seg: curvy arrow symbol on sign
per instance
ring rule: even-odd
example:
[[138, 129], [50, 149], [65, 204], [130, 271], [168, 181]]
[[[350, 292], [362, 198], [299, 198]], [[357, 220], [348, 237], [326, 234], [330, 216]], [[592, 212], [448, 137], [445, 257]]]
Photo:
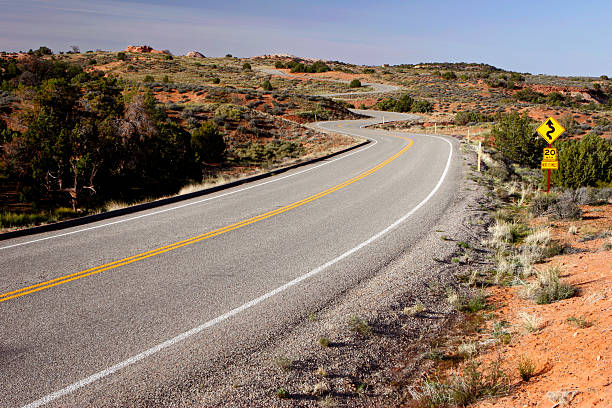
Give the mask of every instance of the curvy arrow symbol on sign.
[[549, 119], [546, 124], [547, 124], [550, 129], [546, 134], [546, 136], [551, 138], [552, 140], [552, 133], [556, 132], [555, 131], [555, 129], [551, 120]]

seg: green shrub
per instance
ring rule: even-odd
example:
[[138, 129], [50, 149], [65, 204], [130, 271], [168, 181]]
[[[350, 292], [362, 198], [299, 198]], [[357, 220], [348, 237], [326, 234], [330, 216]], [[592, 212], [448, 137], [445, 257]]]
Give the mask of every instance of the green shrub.
[[460, 126], [465, 125], [468, 123], [472, 123], [489, 122], [493, 120], [492, 117], [486, 115], [479, 112], [464, 111], [462, 112], [458, 112], [455, 117], [454, 121], [455, 125], [459, 125]]
[[318, 73], [331, 71], [330, 67], [322, 61], [317, 61], [310, 65], [304, 64], [297, 61], [292, 61], [287, 64], [287, 68], [290, 68], [292, 73]]
[[267, 91], [271, 91], [273, 88], [269, 80], [265, 80], [261, 85], [263, 89]]
[[167, 76], [169, 75], [165, 75], [162, 80], [163, 83], [169, 83], [170, 81], [169, 77]]
[[164, 59], [167, 60], [173, 60], [173, 56], [169, 54], [168, 54], [164, 56]]
[[244, 64], [243, 62], [242, 69], [245, 70], [251, 70], [252, 68], [251, 64], [249, 62], [245, 62]]
[[350, 82], [349, 87], [352, 88], [358, 88], [362, 86], [361, 81], [357, 79], [354, 79]]
[[275, 68], [279, 69], [283, 69], [285, 68], [285, 64], [282, 64], [284, 63], [280, 61], [276, 61], [275, 64]]
[[422, 113], [434, 112], [433, 111], [433, 105], [431, 102], [424, 100], [415, 100], [412, 105], [411, 108], [411, 112]]
[[429, 112], [433, 111], [433, 104], [427, 101], [413, 99], [409, 94], [404, 94], [398, 99], [387, 98], [380, 101], [375, 105], [375, 109], [386, 111], [401, 112]]
[[281, 399], [285, 399], [289, 398], [289, 392], [283, 388], [280, 388], [276, 390], [276, 396]]
[[457, 79], [457, 75], [452, 71], [447, 71], [441, 74], [442, 78], [448, 80], [455, 80]]
[[191, 134], [191, 144], [195, 154], [196, 162], [215, 163], [223, 161], [225, 153], [226, 147], [223, 137], [216, 125], [210, 122], [205, 122]]
[[529, 167], [539, 167], [542, 159], [543, 149], [547, 145], [543, 138], [535, 134], [535, 126], [530, 118], [526, 114], [522, 116], [515, 112], [510, 114], [501, 116], [500, 120], [492, 129], [492, 135], [496, 146], [506, 157], [522, 166]]
[[558, 151], [559, 169], [552, 172], [551, 181], [556, 185], [569, 188], [578, 188], [584, 186], [595, 186], [602, 183], [608, 183], [612, 182], [612, 158], [610, 142], [595, 134], [588, 134], [579, 141], [569, 140], [558, 143]]
[[304, 150], [303, 146], [299, 143], [288, 141], [272, 141], [264, 145], [254, 142], [249, 143], [245, 147], [235, 148], [234, 153], [240, 162], [244, 162], [257, 164], [264, 163], [272, 163], [277, 162], [285, 158], [296, 158], [303, 154]]
[[150, 75], [146, 75], [143, 79], [143, 82], [147, 83], [151, 83], [155, 81], [154, 77]]
[[217, 77], [216, 77], [212, 79], [212, 83], [214, 84], [218, 84], [220, 83], [220, 79]]
[[125, 61], [127, 59], [126, 54], [125, 52], [119, 52], [117, 55], [117, 59], [121, 61]]
[[548, 194], [537, 194], [532, 200], [529, 207], [529, 211], [535, 218], [544, 215], [550, 215], [556, 218], [563, 219], [578, 219], [582, 214], [580, 209], [571, 193], [567, 193], [560, 195], [553, 193]]
[[372, 334], [372, 330], [368, 322], [359, 316], [353, 315], [348, 322], [349, 330], [360, 334], [364, 336], [368, 336]]

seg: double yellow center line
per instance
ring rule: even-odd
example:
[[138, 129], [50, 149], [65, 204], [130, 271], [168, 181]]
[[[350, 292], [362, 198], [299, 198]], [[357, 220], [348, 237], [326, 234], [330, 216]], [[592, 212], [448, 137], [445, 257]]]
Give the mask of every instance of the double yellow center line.
[[285, 206], [203, 234], [181, 241], [102, 265], [71, 274], [67, 275], [9, 292], [0, 294], [0, 302], [2, 302], [46, 289], [112, 269], [139, 261], [208, 239], [221, 234], [258, 222], [301, 206], [330, 194], [358, 181], [379, 170], [396, 159], [410, 149], [413, 144], [413, 140], [403, 137], [395, 136], [409, 141], [409, 144], [392, 156], [370, 169], [342, 183], [301, 200]]

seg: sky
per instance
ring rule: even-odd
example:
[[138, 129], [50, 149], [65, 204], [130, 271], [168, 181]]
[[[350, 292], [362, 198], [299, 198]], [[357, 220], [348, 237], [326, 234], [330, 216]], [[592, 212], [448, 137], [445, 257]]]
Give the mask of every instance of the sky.
[[0, 0], [0, 51], [14, 51], [36, 49], [43, 44], [56, 52], [69, 50], [71, 45], [78, 45], [82, 51], [97, 49], [119, 51], [130, 45], [149, 45], [158, 50], [168, 49], [177, 56], [195, 50], [207, 56], [223, 56], [228, 53], [241, 57], [280, 53], [365, 65], [412, 64], [423, 62], [468, 62], [485, 63], [512, 71], [569, 76], [612, 76], [612, 3], [608, 0], [519, 0], [407, 1], [319, 0], [298, 1], [284, 0], [224, 0], [128, 1], [106, 0], [30, 0], [10, 1]]

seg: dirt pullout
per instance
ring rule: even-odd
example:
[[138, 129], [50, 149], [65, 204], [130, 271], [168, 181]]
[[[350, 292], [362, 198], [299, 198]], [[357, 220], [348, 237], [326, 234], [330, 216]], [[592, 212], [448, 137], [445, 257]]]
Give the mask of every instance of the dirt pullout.
[[[369, 272], [370, 277], [327, 304], [321, 304], [317, 310], [304, 310], [302, 316], [296, 316], [295, 325], [280, 330], [262, 342], [252, 346], [245, 355], [228, 355], [215, 370], [202, 367], [201, 371], [190, 373], [181, 382], [153, 392], [146, 400], [129, 401], [128, 405], [145, 406], [251, 406], [264, 407], [320, 406], [394, 406], [406, 400], [409, 386], [422, 370], [434, 364], [422, 357], [432, 341], [445, 332], [458, 315], [445, 299], [449, 289], [461, 287], [455, 277], [461, 266], [451, 261], [461, 250], [456, 241], [441, 239], [441, 235], [452, 236], [458, 240], [477, 241], [486, 228], [486, 212], [483, 208], [483, 187], [463, 177], [463, 172], [459, 171], [446, 182], [460, 185], [436, 225], [426, 226], [429, 232], [399, 253], [394, 260]], [[405, 309], [422, 304], [422, 310], [415, 314], [407, 313]], [[462, 160], [459, 153], [455, 160]]]

